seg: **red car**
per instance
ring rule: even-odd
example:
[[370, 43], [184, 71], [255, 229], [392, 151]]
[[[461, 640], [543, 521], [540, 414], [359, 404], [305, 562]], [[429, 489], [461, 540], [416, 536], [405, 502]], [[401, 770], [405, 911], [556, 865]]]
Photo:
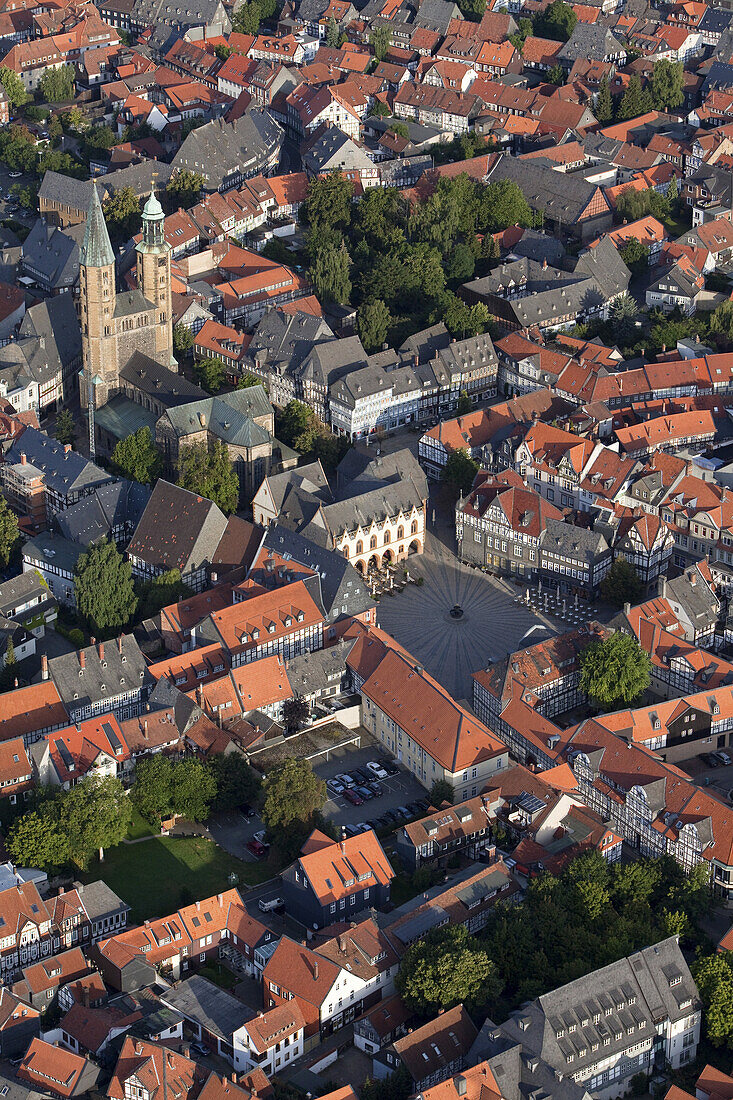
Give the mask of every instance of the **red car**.
[[262, 859], [267, 856], [267, 850], [266, 846], [257, 840], [253, 839], [246, 843], [247, 850], [257, 858]]
[[352, 788], [347, 788], [344, 792], [344, 797], [354, 805], [357, 806], [363, 805], [364, 799]]

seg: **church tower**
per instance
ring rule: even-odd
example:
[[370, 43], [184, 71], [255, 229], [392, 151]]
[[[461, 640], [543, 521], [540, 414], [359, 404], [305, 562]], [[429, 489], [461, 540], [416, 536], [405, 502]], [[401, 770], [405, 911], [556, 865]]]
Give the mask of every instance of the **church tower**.
[[83, 352], [83, 370], [80, 380], [80, 396], [82, 408], [89, 403], [88, 386], [93, 386], [95, 408], [105, 403], [118, 386], [118, 353], [114, 319], [116, 303], [115, 261], [97, 189], [93, 186], [83, 242], [80, 254], [80, 316]]
[[177, 372], [177, 363], [173, 353], [171, 283], [171, 249], [164, 236], [164, 213], [152, 187], [142, 215], [142, 239], [136, 247], [137, 255], [137, 278], [138, 286], [144, 297], [154, 308], [155, 346], [155, 360]]

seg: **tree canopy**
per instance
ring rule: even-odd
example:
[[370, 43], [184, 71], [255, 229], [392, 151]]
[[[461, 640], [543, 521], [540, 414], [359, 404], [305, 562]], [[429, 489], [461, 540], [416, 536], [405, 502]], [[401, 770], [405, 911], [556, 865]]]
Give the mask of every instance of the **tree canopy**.
[[120, 189], [107, 198], [103, 205], [105, 219], [110, 236], [113, 241], [120, 242], [126, 241], [137, 233], [140, 228], [142, 221], [140, 205], [138, 198], [134, 190], [129, 186]]
[[56, 103], [68, 101], [74, 99], [75, 73], [73, 65], [67, 64], [54, 69], [47, 68], [41, 77], [40, 86], [41, 95], [47, 102]]
[[651, 675], [651, 661], [649, 655], [640, 646], [634, 637], [617, 630], [607, 638], [591, 643], [580, 655], [581, 672], [580, 677], [580, 687], [592, 699], [605, 709], [612, 709], [630, 704], [639, 698], [649, 686]]
[[268, 829], [286, 828], [295, 822], [307, 822], [316, 811], [320, 811], [326, 800], [327, 793], [325, 781], [316, 776], [308, 760], [289, 757], [269, 773], [263, 784], [264, 802], [261, 813], [262, 818]]
[[0, 68], [0, 82], [5, 92], [11, 108], [16, 109], [26, 103], [29, 97], [21, 78], [13, 69], [4, 66]]
[[420, 1015], [434, 1017], [439, 1010], [449, 1008], [461, 1003], [470, 1008], [482, 1006], [488, 999], [494, 999], [502, 989], [495, 966], [490, 957], [462, 924], [434, 930], [426, 937], [412, 944], [403, 956], [395, 985], [409, 1009]]
[[354, 190], [353, 183], [339, 171], [335, 170], [324, 176], [311, 179], [308, 186], [304, 212], [308, 223], [313, 229], [324, 228], [337, 229], [347, 227], [351, 218], [351, 202]]
[[104, 638], [116, 635], [126, 627], [134, 616], [138, 603], [133, 584], [131, 564], [123, 559], [114, 542], [104, 539], [81, 554], [77, 562], [74, 584], [77, 608], [97, 636]]
[[152, 485], [159, 478], [162, 468], [162, 456], [153, 439], [149, 427], [144, 426], [126, 438], [119, 440], [114, 449], [111, 458], [113, 469], [122, 476], [145, 485]]
[[236, 471], [231, 463], [226, 445], [223, 441], [215, 440], [208, 445], [202, 442], [185, 445], [180, 449], [178, 467], [178, 484], [189, 491], [213, 501], [227, 515], [236, 511], [239, 503], [239, 483]]
[[369, 299], [361, 304], [357, 313], [357, 329], [359, 337], [366, 351], [371, 352], [378, 351], [386, 340], [391, 320], [391, 315], [385, 303], [380, 299]]
[[684, 70], [682, 62], [673, 62], [666, 59], [662, 59], [654, 64], [651, 81], [651, 96], [654, 108], [661, 111], [667, 111], [682, 104], [684, 100]]
[[8, 564], [20, 541], [18, 520], [8, 505], [4, 497], [0, 497], [0, 567], [5, 568]]
[[633, 606], [639, 603], [644, 593], [644, 586], [637, 572], [631, 564], [623, 557], [617, 557], [613, 562], [609, 571], [601, 584], [601, 593], [604, 600], [620, 608], [627, 602]]
[[181, 170], [171, 177], [166, 187], [166, 194], [171, 211], [179, 208], [187, 209], [194, 205], [198, 202], [200, 194], [204, 186], [205, 180], [203, 174], [187, 170]]
[[479, 468], [478, 462], [471, 458], [466, 448], [460, 448], [450, 453], [442, 472], [442, 480], [453, 488], [457, 496], [460, 491], [466, 493], [470, 490]]
[[568, 41], [577, 23], [577, 15], [571, 6], [562, 0], [554, 0], [551, 4], [534, 19], [533, 26], [533, 32], [535, 36], [562, 41]]
[[152, 824], [159, 825], [160, 821], [172, 814], [178, 814], [193, 822], [205, 821], [217, 796], [217, 776], [220, 766], [202, 762], [190, 756], [175, 762], [161, 753], [142, 758], [136, 765], [135, 782], [131, 791], [131, 798], [142, 816]]
[[716, 1047], [733, 1045], [733, 971], [730, 951], [724, 951], [699, 958], [691, 966], [692, 974], [701, 996], [705, 1011], [705, 1029], [708, 1040]]
[[62, 444], [69, 444], [73, 445], [75, 441], [75, 424], [74, 419], [71, 413], [68, 409], [62, 408], [57, 415], [56, 424], [55, 437], [58, 442]]
[[224, 383], [226, 374], [226, 367], [222, 359], [216, 356], [212, 356], [197, 361], [194, 365], [194, 372], [200, 385], [209, 393], [215, 395], [220, 391]]

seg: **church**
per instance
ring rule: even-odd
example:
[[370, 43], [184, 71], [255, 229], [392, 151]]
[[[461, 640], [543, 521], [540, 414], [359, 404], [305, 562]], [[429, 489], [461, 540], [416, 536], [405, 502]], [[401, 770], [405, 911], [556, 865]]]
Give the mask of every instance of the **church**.
[[152, 188], [142, 214], [142, 239], [136, 247], [137, 288], [117, 291], [115, 260], [97, 188], [92, 189], [80, 259], [80, 312], [83, 364], [79, 377], [81, 406], [90, 416], [90, 450], [96, 454], [97, 446], [106, 451], [144, 425], [149, 427], [154, 438], [156, 421], [168, 408], [208, 396], [203, 390], [180, 375], [173, 353], [171, 287], [171, 250], [164, 237], [164, 212]]

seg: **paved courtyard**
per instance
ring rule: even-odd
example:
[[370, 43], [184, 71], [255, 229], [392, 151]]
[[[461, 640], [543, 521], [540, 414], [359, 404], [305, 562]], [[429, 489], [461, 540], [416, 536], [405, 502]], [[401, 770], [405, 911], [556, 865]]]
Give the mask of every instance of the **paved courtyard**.
[[[529, 631], [536, 627], [537, 640], [548, 631], [556, 633], [552, 621], [513, 601], [521, 590], [459, 563], [447, 545], [430, 532], [426, 541], [426, 551], [421, 557], [410, 557], [408, 565], [410, 574], [424, 578], [423, 586], [408, 585], [402, 593], [382, 597], [377, 608], [377, 622], [424, 664], [425, 668], [458, 700], [471, 700], [471, 674], [518, 647]], [[456, 620], [449, 613], [455, 604], [462, 608], [464, 615]]]

